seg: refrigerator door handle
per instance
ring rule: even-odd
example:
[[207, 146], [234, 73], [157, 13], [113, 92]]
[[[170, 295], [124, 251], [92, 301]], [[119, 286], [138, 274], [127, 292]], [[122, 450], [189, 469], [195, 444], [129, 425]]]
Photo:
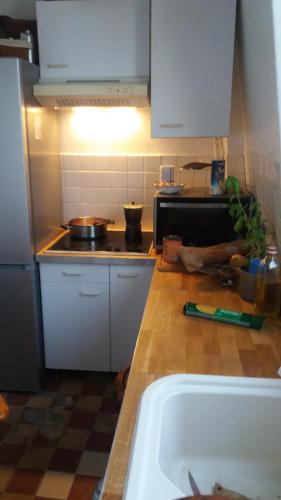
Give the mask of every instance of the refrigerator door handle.
[[62, 272], [62, 275], [68, 277], [78, 277], [82, 276], [82, 273], [73, 273], [65, 272], [66, 271]]

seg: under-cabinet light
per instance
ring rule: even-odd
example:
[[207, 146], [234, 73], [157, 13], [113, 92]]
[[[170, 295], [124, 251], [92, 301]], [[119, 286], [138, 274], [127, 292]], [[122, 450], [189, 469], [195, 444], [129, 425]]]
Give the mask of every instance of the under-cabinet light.
[[89, 141], [97, 141], [122, 140], [130, 137], [136, 134], [139, 130], [141, 126], [141, 118], [137, 108], [125, 107], [121, 108], [74, 108], [73, 110], [72, 125], [76, 134], [82, 139]]

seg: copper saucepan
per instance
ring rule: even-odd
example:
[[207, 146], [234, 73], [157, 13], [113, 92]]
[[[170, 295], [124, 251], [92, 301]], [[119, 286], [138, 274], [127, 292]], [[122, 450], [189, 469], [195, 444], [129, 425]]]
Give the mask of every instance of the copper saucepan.
[[98, 239], [102, 238], [106, 236], [107, 228], [107, 224], [114, 224], [113, 220], [101, 218], [85, 216], [72, 219], [66, 225], [62, 225], [63, 228], [70, 230], [71, 237], [83, 239]]

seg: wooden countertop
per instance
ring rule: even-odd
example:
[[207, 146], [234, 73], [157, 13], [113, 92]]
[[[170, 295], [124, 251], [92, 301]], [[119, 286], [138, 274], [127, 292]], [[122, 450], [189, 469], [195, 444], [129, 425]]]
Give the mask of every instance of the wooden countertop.
[[218, 278], [198, 274], [190, 275], [182, 273], [159, 272], [156, 264], [132, 364], [131, 370], [111, 452], [102, 496], [102, 500], [121, 500], [127, 468], [131, 440], [139, 399], [145, 388], [158, 378], [170, 374], [181, 373], [278, 378], [277, 371], [281, 364], [281, 319], [265, 320], [260, 331], [192, 317], [183, 316], [183, 305], [188, 301], [251, 313], [255, 312], [252, 305], [242, 300], [234, 290], [220, 286]]

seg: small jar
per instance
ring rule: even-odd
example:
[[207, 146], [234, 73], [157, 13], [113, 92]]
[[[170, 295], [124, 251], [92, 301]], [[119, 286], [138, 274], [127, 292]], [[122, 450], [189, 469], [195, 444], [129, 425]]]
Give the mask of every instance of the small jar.
[[182, 246], [182, 239], [180, 236], [172, 235], [168, 235], [163, 238], [163, 258], [166, 262], [170, 263], [174, 263], [179, 261], [179, 257], [178, 252], [179, 247]]

